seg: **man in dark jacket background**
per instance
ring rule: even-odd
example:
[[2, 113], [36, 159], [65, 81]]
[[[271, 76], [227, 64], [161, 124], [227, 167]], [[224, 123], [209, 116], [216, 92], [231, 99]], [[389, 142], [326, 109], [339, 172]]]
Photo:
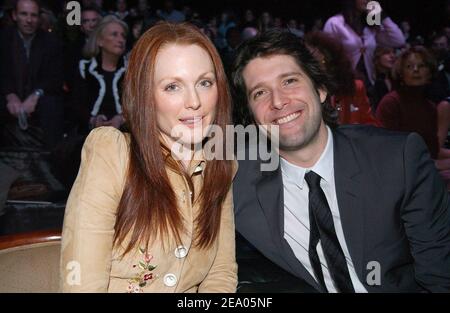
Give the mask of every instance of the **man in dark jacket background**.
[[62, 46], [55, 35], [44, 31], [39, 28], [39, 22], [40, 2], [36, 0], [17, 0], [12, 15], [15, 25], [2, 31], [0, 35], [0, 103], [2, 120], [0, 124], [5, 125], [2, 134], [2, 145], [48, 148], [54, 147], [62, 137], [63, 127], [63, 110], [62, 95], [63, 69]]

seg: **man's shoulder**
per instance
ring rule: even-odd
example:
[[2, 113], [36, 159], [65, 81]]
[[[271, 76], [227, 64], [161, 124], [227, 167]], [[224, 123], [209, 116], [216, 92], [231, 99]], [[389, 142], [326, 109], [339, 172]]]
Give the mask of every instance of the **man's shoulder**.
[[426, 146], [421, 136], [416, 133], [395, 131], [377, 127], [365, 125], [345, 125], [333, 130], [335, 145], [343, 145], [345, 142], [351, 146], [357, 155], [364, 155], [364, 157], [378, 162], [378, 164], [399, 158], [399, 160], [404, 158], [405, 150], [408, 147], [416, 147], [420, 150], [426, 150]]
[[361, 141], [369, 143], [374, 142], [382, 141], [389, 142], [394, 142], [405, 141], [410, 133], [406, 132], [396, 131], [389, 130], [384, 128], [367, 125], [343, 125], [333, 130], [333, 133], [338, 136], [344, 136], [351, 140], [356, 141]]
[[59, 36], [58, 36], [54, 33], [46, 31], [39, 29], [36, 34], [36, 39], [40, 41], [47, 47], [48, 47], [48, 50], [53, 49], [62, 49], [62, 41]]
[[13, 38], [17, 33], [17, 28], [11, 26], [7, 26], [7, 27], [0, 28], [0, 48], [2, 47], [7, 48], [5, 47], [10, 47], [11, 42]]

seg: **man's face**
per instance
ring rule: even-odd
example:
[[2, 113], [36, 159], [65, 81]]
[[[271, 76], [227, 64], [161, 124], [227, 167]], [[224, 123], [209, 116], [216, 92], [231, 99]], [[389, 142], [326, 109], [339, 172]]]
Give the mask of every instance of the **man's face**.
[[81, 17], [81, 29], [83, 33], [87, 36], [89, 36], [95, 28], [100, 20], [100, 16], [97, 12], [93, 11], [83, 11]]
[[16, 8], [13, 12], [13, 19], [16, 23], [19, 30], [23, 35], [28, 36], [32, 36], [37, 30], [39, 26], [39, 8], [37, 4], [33, 1], [29, 0], [19, 0], [17, 4]]
[[320, 128], [325, 126], [322, 118], [321, 107], [321, 102], [325, 101], [327, 94], [324, 90], [317, 91], [314, 87], [312, 81], [297, 63], [293, 57], [286, 55], [274, 55], [266, 57], [259, 57], [250, 61], [244, 69], [242, 74], [245, 82], [248, 104], [258, 125], [277, 125], [279, 129], [279, 142], [280, 150], [295, 151], [307, 146], [317, 139]]
[[446, 36], [440, 36], [433, 41], [432, 45], [432, 49], [438, 59], [443, 58], [445, 57], [449, 49], [448, 44], [448, 40]]

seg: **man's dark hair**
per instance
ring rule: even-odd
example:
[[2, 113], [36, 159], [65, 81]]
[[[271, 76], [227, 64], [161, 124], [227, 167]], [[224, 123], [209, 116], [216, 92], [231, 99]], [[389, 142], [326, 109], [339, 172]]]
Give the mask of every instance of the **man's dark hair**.
[[[331, 104], [329, 100], [329, 91], [334, 90], [332, 82], [328, 76], [322, 69], [319, 63], [312, 55], [300, 39], [293, 34], [279, 30], [270, 30], [250, 39], [239, 46], [236, 58], [232, 67], [232, 82], [234, 89], [234, 94], [241, 102], [245, 100], [245, 104], [247, 101], [246, 88], [242, 73], [244, 69], [251, 60], [260, 57], [266, 57], [274, 55], [285, 55], [293, 57], [298, 65], [302, 70], [311, 80], [316, 91], [322, 89], [328, 92], [327, 98], [322, 104], [322, 118], [329, 127], [337, 127], [337, 112]], [[243, 106], [243, 103], [238, 104]]]
[[[28, 0], [33, 2], [38, 6], [39, 12], [41, 12], [42, 6], [42, 4], [40, 0]], [[17, 11], [18, 4], [20, 0], [15, 0], [14, 3], [13, 9], [16, 13]]]

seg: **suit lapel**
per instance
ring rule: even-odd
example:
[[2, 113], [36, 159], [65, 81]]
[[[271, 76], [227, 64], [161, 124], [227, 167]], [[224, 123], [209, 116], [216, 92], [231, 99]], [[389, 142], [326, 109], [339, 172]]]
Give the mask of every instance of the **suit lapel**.
[[338, 130], [333, 131], [334, 145], [334, 166], [336, 191], [341, 221], [346, 242], [357, 274], [364, 286], [366, 281], [364, 273], [364, 215], [361, 198], [364, 191], [362, 182], [360, 181], [361, 177], [361, 171], [350, 139]]
[[285, 261], [293, 271], [295, 273], [302, 278], [317, 290], [321, 290], [321, 287], [317, 284], [315, 280], [298, 260], [292, 250], [290, 246], [284, 238], [284, 208], [283, 185], [280, 166], [276, 171], [270, 171], [262, 172], [261, 180], [256, 185], [257, 198], [266, 218], [274, 243], [278, 250], [277, 252]]

